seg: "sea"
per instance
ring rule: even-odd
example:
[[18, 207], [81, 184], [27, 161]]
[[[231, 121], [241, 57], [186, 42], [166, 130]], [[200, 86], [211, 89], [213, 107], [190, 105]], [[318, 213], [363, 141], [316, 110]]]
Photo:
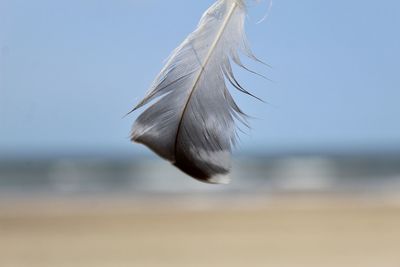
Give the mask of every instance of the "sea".
[[230, 175], [232, 182], [228, 185], [211, 185], [200, 182], [182, 173], [169, 163], [157, 157], [144, 157], [136, 155], [107, 157], [93, 155], [79, 156], [70, 155], [66, 156], [8, 158], [4, 157], [0, 159], [0, 197], [31, 196], [81, 196], [112, 195], [131, 196], [154, 195], [205, 194], [215, 195], [240, 194], [246, 195], [301, 194], [328, 194], [333, 193], [367, 195], [378, 195], [385, 194], [400, 195], [400, 153], [296, 153], [284, 153], [272, 155], [255, 154], [234, 156], [232, 164], [232, 171]]

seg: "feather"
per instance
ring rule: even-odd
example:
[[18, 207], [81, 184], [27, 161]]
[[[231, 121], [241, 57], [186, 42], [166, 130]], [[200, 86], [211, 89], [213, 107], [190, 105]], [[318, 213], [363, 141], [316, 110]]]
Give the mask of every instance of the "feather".
[[203, 182], [212, 183], [228, 183], [230, 180], [228, 176], [231, 167], [230, 160], [231, 149], [236, 139], [235, 119], [246, 123], [246, 116], [235, 103], [225, 84], [225, 80], [229, 81], [236, 89], [250, 95], [237, 81], [232, 72], [231, 61], [243, 67], [239, 57], [239, 51], [251, 58], [257, 60], [250, 50], [245, 37], [244, 24], [246, 13], [246, 6], [244, 0], [217, 0], [203, 15], [196, 30], [189, 35], [172, 53], [147, 94], [132, 111], [144, 106], [153, 100], [158, 99], [139, 116], [133, 126], [131, 140], [145, 145], [163, 158], [169, 161], [185, 173]]

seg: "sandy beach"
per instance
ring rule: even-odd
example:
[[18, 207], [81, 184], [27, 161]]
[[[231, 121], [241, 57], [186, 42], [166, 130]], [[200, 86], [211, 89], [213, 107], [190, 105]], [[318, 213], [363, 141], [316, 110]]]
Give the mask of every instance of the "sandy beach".
[[189, 197], [181, 199], [169, 198], [154, 200], [123, 200], [92, 199], [68, 200], [2, 201], [0, 207], [0, 267], [71, 267], [168, 266], [180, 267], [195, 266], [219, 266], [330, 267], [400, 267], [400, 205], [394, 202], [320, 197], [315, 198], [289, 197], [249, 201], [242, 205], [240, 201], [218, 200], [214, 201], [194, 200]]

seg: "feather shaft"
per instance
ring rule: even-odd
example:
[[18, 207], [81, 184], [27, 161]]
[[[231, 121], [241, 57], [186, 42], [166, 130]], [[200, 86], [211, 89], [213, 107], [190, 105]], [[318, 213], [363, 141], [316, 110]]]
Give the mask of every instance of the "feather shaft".
[[179, 134], [182, 126], [182, 123], [183, 119], [191, 98], [193, 94], [196, 89], [202, 75], [203, 75], [205, 68], [209, 61], [227, 26], [237, 6], [237, 2], [233, 2], [224, 21], [222, 25], [217, 33], [216, 37], [211, 46], [207, 54], [203, 63], [201, 63], [201, 67], [187, 99], [186, 102], [182, 111], [182, 115], [178, 125], [177, 132], [174, 145], [175, 151], [178, 143]]

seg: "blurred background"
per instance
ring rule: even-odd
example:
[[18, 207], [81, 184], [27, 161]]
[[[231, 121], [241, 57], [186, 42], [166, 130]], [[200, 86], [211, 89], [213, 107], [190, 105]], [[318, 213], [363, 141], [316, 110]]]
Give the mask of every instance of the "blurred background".
[[255, 54], [272, 67], [267, 67], [243, 58], [246, 65], [272, 80], [264, 80], [235, 67], [236, 76], [247, 89], [267, 102], [263, 103], [231, 90], [240, 107], [251, 116], [251, 130], [241, 126], [240, 142], [233, 155], [232, 184], [224, 186], [202, 184], [186, 176], [142, 146], [129, 142], [130, 128], [138, 113], [123, 117], [141, 99], [171, 51], [194, 29], [202, 13], [214, 1], [96, 0], [49, 1], [0, 0], [0, 266], [24, 266], [279, 266], [363, 266], [400, 267], [400, 74], [399, 2], [394, 0], [374, 1], [290, 1], [275, 0], [266, 20], [256, 24], [268, 11], [269, 2], [250, 3], [247, 24], [248, 39]]

